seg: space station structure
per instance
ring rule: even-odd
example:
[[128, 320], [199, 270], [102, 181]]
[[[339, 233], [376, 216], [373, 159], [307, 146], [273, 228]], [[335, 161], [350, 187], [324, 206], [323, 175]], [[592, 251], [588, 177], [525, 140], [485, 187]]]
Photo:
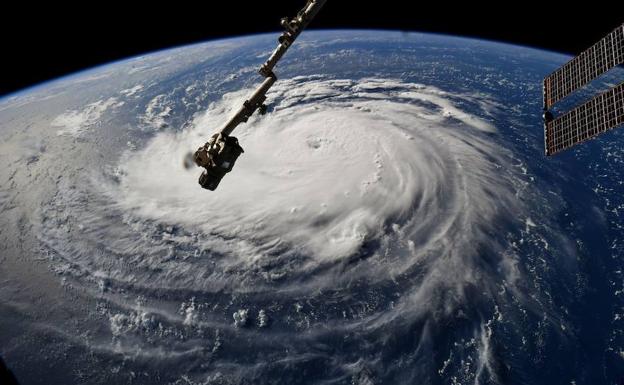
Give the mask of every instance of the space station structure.
[[265, 63], [261, 66], [259, 73], [265, 78], [263, 82], [230, 119], [227, 123], [193, 154], [192, 159], [196, 165], [205, 169], [199, 179], [199, 183], [203, 188], [213, 191], [217, 188], [223, 177], [232, 170], [238, 157], [244, 152], [237, 139], [231, 135], [235, 128], [242, 123], [246, 122], [257, 111], [263, 115], [268, 111], [265, 102], [267, 98], [266, 94], [278, 79], [273, 71], [275, 66], [328, 0], [308, 0], [304, 8], [300, 10], [296, 16], [290, 19], [286, 18], [281, 19], [281, 26], [285, 29], [278, 39], [279, 44]]
[[624, 63], [624, 23], [606, 36], [546, 77], [543, 82], [543, 95], [545, 154], [551, 156], [620, 126], [624, 125], [624, 81], [563, 113], [557, 114], [552, 110], [554, 106], [577, 91], [588, 86], [591, 82]]

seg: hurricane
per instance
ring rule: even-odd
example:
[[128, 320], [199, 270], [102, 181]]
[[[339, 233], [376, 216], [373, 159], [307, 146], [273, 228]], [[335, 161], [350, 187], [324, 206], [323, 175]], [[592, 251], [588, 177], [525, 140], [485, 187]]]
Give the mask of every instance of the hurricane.
[[501, 145], [494, 113], [503, 106], [484, 94], [450, 92], [431, 86], [389, 78], [343, 79], [314, 75], [281, 79], [270, 93], [268, 114], [255, 116], [235, 132], [245, 152], [216, 192], [208, 192], [197, 186], [198, 169], [187, 170], [181, 165], [185, 154], [199, 146], [230, 117], [252, 89], [228, 92], [178, 130], [161, 130], [140, 147], [127, 149], [114, 165], [81, 174], [78, 180], [59, 181], [57, 193], [39, 213], [38, 233], [55, 269], [67, 283], [87, 293], [97, 303], [94, 315], [107, 326], [93, 337], [74, 337], [68, 329], [61, 333], [113, 358], [189, 369], [175, 384], [232, 383], [261, 383], [277, 372], [286, 383], [304, 382], [374, 384], [379, 377], [403, 382], [437, 383], [443, 377], [459, 383], [505, 383], [507, 353], [502, 347], [521, 340], [521, 333], [510, 332], [502, 339], [492, 331], [533, 316], [547, 323], [560, 323], [558, 312], [526, 289], [527, 271], [522, 268], [515, 241], [522, 242], [518, 231], [535, 227], [520, 195], [531, 195], [511, 153]]

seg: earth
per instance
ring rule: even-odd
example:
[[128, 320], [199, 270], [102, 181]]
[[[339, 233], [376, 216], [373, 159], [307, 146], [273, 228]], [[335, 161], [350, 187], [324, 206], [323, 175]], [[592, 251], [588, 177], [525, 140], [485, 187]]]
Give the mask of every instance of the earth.
[[277, 43], [275, 34], [220, 40], [158, 52], [99, 67], [0, 99], [0, 355], [21, 384], [615, 384], [624, 378], [624, 132], [615, 131], [550, 159], [544, 156], [540, 81], [570, 57], [535, 49], [471, 39], [414, 33], [371, 31], [306, 31], [276, 69], [279, 80], [268, 95], [269, 113], [251, 119], [234, 131], [245, 151], [215, 193], [204, 190], [196, 183], [201, 170], [183, 168], [184, 156], [206, 142], [262, 80], [256, 71]]

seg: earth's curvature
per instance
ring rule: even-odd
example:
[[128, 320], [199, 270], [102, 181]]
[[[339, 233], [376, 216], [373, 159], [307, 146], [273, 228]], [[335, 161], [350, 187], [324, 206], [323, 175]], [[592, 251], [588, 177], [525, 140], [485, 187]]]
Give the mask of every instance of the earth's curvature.
[[275, 34], [218, 41], [165, 51], [104, 66], [0, 100], [0, 355], [24, 384], [610, 384], [624, 376], [623, 294], [624, 212], [624, 134], [616, 132], [550, 159], [544, 157], [541, 119], [541, 79], [569, 58], [561, 55], [498, 43], [422, 34], [372, 31], [306, 32], [275, 70], [280, 80], [269, 94], [269, 113], [254, 117], [234, 131], [246, 151], [215, 193], [202, 190], [196, 182], [200, 169], [184, 170], [183, 158], [219, 128], [262, 79], [256, 71], [275, 45]]

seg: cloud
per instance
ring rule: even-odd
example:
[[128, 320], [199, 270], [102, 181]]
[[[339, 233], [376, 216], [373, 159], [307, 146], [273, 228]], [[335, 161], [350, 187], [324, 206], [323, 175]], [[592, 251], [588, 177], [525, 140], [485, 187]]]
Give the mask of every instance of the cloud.
[[[227, 94], [196, 119], [192, 128], [181, 133], [159, 133], [142, 150], [128, 152], [119, 166], [124, 177], [110, 189], [111, 197], [126, 210], [142, 218], [176, 224], [208, 234], [218, 234], [207, 241], [206, 248], [227, 255], [227, 268], [250, 270], [261, 261], [302, 257], [299, 265], [280, 261], [289, 267], [283, 274], [306, 274], [325, 265], [347, 262], [373, 242], [397, 241], [392, 247], [397, 255], [411, 255], [406, 259], [372, 264], [359, 270], [367, 274], [379, 270], [370, 279], [386, 279], [389, 274], [398, 274], [430, 258], [430, 254], [455, 256], [444, 267], [434, 260], [430, 260], [432, 270], [454, 268], [462, 281], [478, 279], [455, 259], [483, 239], [484, 228], [509, 208], [510, 184], [496, 176], [496, 170], [504, 161], [503, 150], [491, 143], [488, 136], [496, 133], [496, 127], [479, 115], [479, 101], [472, 96], [450, 95], [433, 87], [385, 79], [363, 79], [359, 81], [312, 77], [281, 80], [269, 95], [272, 106], [269, 115], [254, 118], [234, 131], [246, 151], [215, 193], [206, 192], [197, 185], [198, 170], [185, 171], [181, 166], [185, 153], [198, 147], [231, 116], [251, 90]], [[459, 100], [475, 104], [476, 111], [464, 111], [454, 104]], [[319, 276], [323, 285], [337, 284], [333, 277]], [[438, 285], [437, 272], [432, 286]], [[429, 284], [424, 280], [422, 290]]]
[[65, 135], [77, 137], [81, 135], [90, 128], [97, 124], [102, 115], [110, 108], [118, 105], [116, 98], [112, 97], [105, 100], [102, 100], [89, 104], [84, 108], [80, 110], [70, 110], [56, 117], [50, 124], [54, 127], [62, 127], [57, 132], [58, 136]]

